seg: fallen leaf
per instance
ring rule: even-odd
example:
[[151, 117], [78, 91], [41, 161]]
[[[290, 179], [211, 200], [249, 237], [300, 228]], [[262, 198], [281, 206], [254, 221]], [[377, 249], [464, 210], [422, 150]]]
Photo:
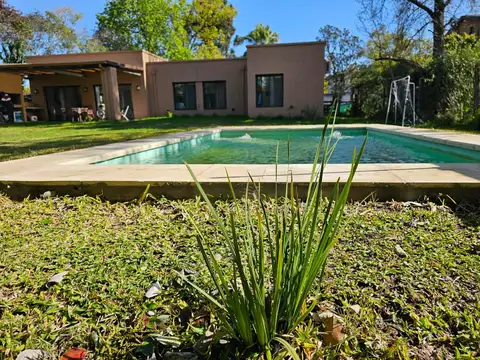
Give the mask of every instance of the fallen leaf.
[[402, 257], [406, 257], [408, 256], [407, 254], [400, 245], [397, 244], [395, 247], [395, 250], [398, 255]]
[[422, 207], [428, 207], [428, 204], [422, 204], [417, 202], [411, 201], [406, 201], [408, 202], [404, 202], [403, 205], [403, 206], [407, 207], [405, 206]]
[[29, 349], [21, 352], [17, 355], [16, 360], [44, 360], [51, 359], [51, 358], [48, 353], [42, 350], [36, 349]]
[[150, 298], [152, 298], [158, 295], [161, 289], [161, 287], [159, 283], [157, 282], [155, 282], [147, 291], [145, 294], [145, 297]]
[[85, 357], [87, 353], [87, 350], [79, 348], [72, 348], [68, 350], [61, 356], [60, 360], [83, 360]]
[[46, 199], [51, 197], [55, 194], [53, 192], [49, 191], [45, 191], [45, 192], [40, 195], [40, 196], [42, 199]]
[[63, 281], [64, 277], [68, 274], [68, 271], [63, 271], [51, 277], [47, 282], [47, 286], [51, 286], [52, 285], [57, 284]]
[[361, 309], [361, 307], [357, 304], [353, 305], [350, 305], [349, 308], [355, 312], [357, 314], [359, 314]]
[[325, 345], [335, 345], [339, 343], [343, 339], [345, 335], [343, 332], [343, 325], [337, 321], [336, 321], [335, 317], [328, 317], [325, 324], [325, 332], [323, 336], [323, 341]]
[[161, 315], [157, 317], [157, 321], [161, 323], [162, 324], [164, 324], [169, 320], [170, 316], [168, 315]]

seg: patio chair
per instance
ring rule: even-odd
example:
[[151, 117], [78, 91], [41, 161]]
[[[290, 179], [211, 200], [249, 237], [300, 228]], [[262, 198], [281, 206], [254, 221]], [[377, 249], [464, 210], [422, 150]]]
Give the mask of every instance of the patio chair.
[[122, 109], [121, 114], [122, 118], [128, 121], [129, 121], [129, 118], [127, 116], [129, 110], [129, 106], [127, 106], [123, 111]]

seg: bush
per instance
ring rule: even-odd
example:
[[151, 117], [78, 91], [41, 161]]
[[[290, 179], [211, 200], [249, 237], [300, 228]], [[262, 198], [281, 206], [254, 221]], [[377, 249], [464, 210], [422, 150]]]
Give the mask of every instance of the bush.
[[313, 105], [308, 105], [302, 109], [301, 112], [303, 117], [307, 120], [315, 120], [320, 118], [322, 114], [321, 109], [319, 106]]
[[451, 112], [445, 112], [447, 113], [439, 114], [436, 117], [436, 124], [441, 125], [439, 126], [449, 127], [454, 125], [458, 120], [455, 115]]
[[[179, 274], [183, 279], [208, 299], [223, 327], [217, 336], [223, 333], [240, 343], [243, 351], [256, 351], [264, 354], [267, 359], [272, 359], [272, 341], [283, 345], [291, 357], [297, 359], [297, 355], [282, 335], [290, 334], [308, 315], [316, 305], [315, 301], [307, 305], [307, 297], [317, 280], [322, 278], [330, 249], [334, 246], [342, 225], [343, 210], [347, 200], [352, 180], [364, 149], [365, 142], [357, 157], [354, 150], [349, 178], [341, 190], [338, 181], [334, 187], [330, 201], [323, 198], [322, 179], [327, 160], [334, 148], [332, 137], [327, 136], [329, 118], [327, 120], [317, 149], [305, 204], [297, 200], [293, 182], [287, 183], [283, 205], [276, 201], [273, 224], [269, 220], [268, 211], [259, 187], [253, 182], [247, 185], [245, 199], [246, 211], [241, 213], [238, 199], [230, 182], [233, 203], [225, 219], [220, 216], [192, 171], [188, 168], [222, 236], [220, 241], [226, 245], [231, 261], [231, 269], [220, 266], [209, 245], [210, 234], [202, 233], [193, 220], [193, 215], [188, 215], [198, 233], [197, 239], [199, 248], [216, 289], [216, 296], [194, 284], [185, 275]], [[233, 274], [233, 279], [228, 278], [228, 274]], [[253, 192], [253, 200], [248, 197]]]

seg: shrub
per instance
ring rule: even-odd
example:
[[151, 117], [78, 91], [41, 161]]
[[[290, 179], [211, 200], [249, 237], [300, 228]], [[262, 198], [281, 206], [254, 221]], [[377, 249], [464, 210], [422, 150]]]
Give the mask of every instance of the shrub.
[[321, 117], [322, 113], [320, 107], [318, 106], [312, 105], [308, 105], [304, 107], [301, 112], [303, 117], [308, 120], [315, 120]]
[[[348, 179], [342, 189], [338, 180], [334, 186], [330, 200], [325, 199], [322, 187], [322, 181], [326, 164], [335, 147], [332, 136], [327, 136], [329, 120], [327, 118], [316, 153], [305, 203], [301, 203], [296, 197], [293, 181], [287, 181], [283, 206], [276, 200], [274, 222], [270, 222], [265, 202], [261, 194], [260, 185], [253, 182], [247, 184], [245, 199], [245, 212], [241, 210], [227, 171], [233, 204], [225, 219], [219, 215], [192, 170], [188, 168], [221, 233], [222, 239], [231, 257], [231, 269], [221, 268], [206, 239], [211, 235], [202, 233], [196, 225], [192, 216], [188, 215], [197, 232], [198, 245], [218, 295], [212, 295], [182, 275], [183, 279], [209, 300], [222, 324], [224, 332], [241, 343], [243, 348], [263, 352], [268, 360], [272, 358], [272, 341], [282, 344], [294, 359], [299, 358], [282, 335], [291, 333], [313, 309], [315, 302], [308, 306], [306, 300], [315, 281], [323, 276], [328, 254], [335, 243], [342, 225], [343, 210], [347, 200], [352, 180], [364, 149], [365, 141], [357, 157], [354, 149], [351, 169]], [[275, 197], [278, 201], [278, 181], [275, 187]], [[253, 188], [255, 196], [251, 200], [248, 195]], [[239, 220], [243, 225], [243, 232], [237, 226]], [[229, 273], [233, 274], [233, 279], [227, 278]]]

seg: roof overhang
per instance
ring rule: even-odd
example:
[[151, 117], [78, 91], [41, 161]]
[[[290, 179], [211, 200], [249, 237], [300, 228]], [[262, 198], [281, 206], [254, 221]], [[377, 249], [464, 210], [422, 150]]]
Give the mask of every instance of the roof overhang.
[[16, 64], [0, 64], [0, 72], [17, 74], [22, 76], [55, 75], [53, 74], [67, 75], [79, 77], [85, 77], [86, 74], [100, 72], [106, 67], [112, 67], [116, 68], [120, 71], [128, 73], [132, 75], [140, 76], [144, 73], [142, 67], [126, 64], [119, 63], [107, 60], [103, 60], [101, 61], [89, 61], [60, 63], [44, 63], [34, 64], [30, 63]]

